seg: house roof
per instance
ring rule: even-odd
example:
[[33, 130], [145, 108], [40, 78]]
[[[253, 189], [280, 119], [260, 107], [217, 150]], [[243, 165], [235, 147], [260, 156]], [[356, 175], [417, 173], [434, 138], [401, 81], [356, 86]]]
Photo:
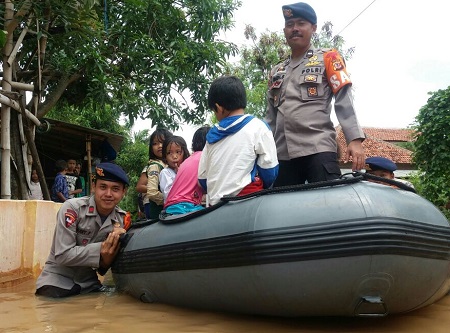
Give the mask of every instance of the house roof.
[[414, 140], [414, 134], [416, 132], [412, 129], [396, 129], [378, 128], [364, 127], [363, 130], [367, 137], [380, 139], [384, 141], [393, 142], [410, 142]]
[[[380, 156], [388, 158], [397, 164], [399, 169], [413, 169], [412, 153], [411, 151], [396, 145], [390, 142], [408, 142], [412, 141], [414, 131], [406, 129], [398, 129], [362, 128], [367, 137], [363, 142], [363, 147], [367, 157]], [[345, 163], [345, 154], [347, 146], [341, 126], [336, 127], [339, 158], [340, 165], [347, 165], [350, 163]]]
[[90, 141], [91, 153], [91, 157], [102, 157], [105, 152], [105, 143], [108, 147], [112, 147], [117, 152], [119, 152], [123, 139], [123, 136], [68, 123], [61, 121], [45, 118], [40, 121], [50, 124], [49, 129], [43, 132], [36, 130], [35, 143], [44, 172], [48, 176], [54, 176], [54, 164], [56, 160], [61, 159], [66, 160], [70, 158], [83, 161], [87, 153], [87, 141]]

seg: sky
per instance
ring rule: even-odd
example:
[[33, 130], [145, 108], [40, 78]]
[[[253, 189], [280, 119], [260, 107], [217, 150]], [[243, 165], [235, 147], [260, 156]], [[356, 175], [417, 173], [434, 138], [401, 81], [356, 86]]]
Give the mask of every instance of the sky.
[[[334, 34], [338, 33], [346, 40], [345, 48], [355, 47], [355, 54], [346, 64], [353, 83], [355, 103], [359, 122], [364, 127], [404, 128], [412, 124], [421, 107], [426, 104], [429, 97], [428, 92], [447, 88], [450, 84], [450, 43], [447, 42], [450, 18], [446, 1], [430, 0], [423, 2], [416, 2], [404, 0], [345, 0], [335, 1], [325, 0], [305, 1], [313, 7], [318, 18], [318, 31], [326, 21], [332, 21]], [[269, 1], [253, 0], [242, 0], [242, 5], [235, 15], [235, 29], [225, 34], [225, 39], [232, 41], [239, 45], [246, 42], [243, 33], [246, 24], [253, 25], [258, 35], [266, 30], [281, 32], [284, 25], [281, 6], [297, 2], [293, 0], [273, 0]]]
[[[360, 125], [364, 127], [405, 128], [412, 124], [421, 107], [425, 105], [429, 97], [428, 93], [447, 88], [450, 84], [450, 44], [447, 40], [449, 18], [446, 1], [438, 0], [430, 0], [423, 2], [415, 2], [404, 0], [316, 0], [307, 2], [315, 9], [318, 19], [318, 30], [327, 21], [332, 21], [334, 34], [339, 33], [346, 42], [344, 48], [355, 47], [355, 54], [346, 64], [353, 83], [356, 111]], [[224, 33], [222, 38], [240, 46], [247, 42], [244, 37], [245, 24], [251, 24], [256, 30], [257, 36], [266, 31], [282, 32], [284, 22], [281, 5], [294, 3], [296, 1], [265, 0], [241, 0], [242, 5], [234, 14], [235, 28]], [[176, 134], [183, 135], [189, 147], [194, 128], [184, 127]], [[335, 115], [333, 120], [337, 126]]]

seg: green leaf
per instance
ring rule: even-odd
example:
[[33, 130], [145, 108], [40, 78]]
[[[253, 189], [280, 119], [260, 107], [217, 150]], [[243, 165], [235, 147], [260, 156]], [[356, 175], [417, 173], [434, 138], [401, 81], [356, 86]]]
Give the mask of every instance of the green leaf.
[[3, 48], [5, 46], [7, 39], [7, 32], [8, 31], [0, 30], [0, 48]]

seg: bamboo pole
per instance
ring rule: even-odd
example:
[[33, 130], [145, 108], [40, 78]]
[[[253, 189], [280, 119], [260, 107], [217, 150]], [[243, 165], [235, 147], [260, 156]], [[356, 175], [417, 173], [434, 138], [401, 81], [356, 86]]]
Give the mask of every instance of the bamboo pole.
[[41, 126], [41, 123], [37, 117], [35, 116], [29, 111], [25, 109], [22, 111], [19, 104], [14, 100], [9, 97], [6, 96], [0, 92], [0, 102], [1, 104], [9, 107], [12, 108], [20, 113], [24, 113], [36, 126]]
[[[0, 195], [1, 199], [11, 199], [11, 160], [10, 121], [11, 123], [10, 105], [1, 102], [1, 162], [1, 172], [0, 176], [1, 178]], [[7, 62], [8, 58], [12, 51], [13, 47], [13, 31], [8, 31], [6, 43], [3, 49], [3, 74], [2, 89], [5, 91], [11, 91], [11, 87], [10, 83], [12, 80], [12, 68]], [[5, 8], [4, 15], [5, 29], [7, 31], [13, 21], [14, 15], [14, 5], [11, 0], [5, 0], [4, 3]]]
[[[29, 119], [24, 116], [23, 122], [25, 135], [28, 143], [28, 147], [30, 151], [40, 182], [44, 200], [51, 200], [51, 199], [45, 176], [42, 167], [37, 149], [35, 143], [33, 133], [29, 125]], [[21, 108], [25, 109], [24, 103], [21, 102]]]
[[10, 65], [8, 66], [12, 66], [14, 60], [16, 56], [18, 50], [21, 45], [24, 38], [28, 31], [28, 26], [31, 21], [31, 17], [28, 21], [27, 25], [25, 27], [22, 31], [17, 40], [15, 45], [12, 50], [8, 58], [7, 63]]
[[[20, 82], [12, 81], [13, 82], [9, 82], [12, 88], [19, 90], [32, 91], [34, 91], [34, 85], [32, 84], [28, 84]], [[4, 82], [2, 81], [4, 80], [0, 80], [0, 83]]]

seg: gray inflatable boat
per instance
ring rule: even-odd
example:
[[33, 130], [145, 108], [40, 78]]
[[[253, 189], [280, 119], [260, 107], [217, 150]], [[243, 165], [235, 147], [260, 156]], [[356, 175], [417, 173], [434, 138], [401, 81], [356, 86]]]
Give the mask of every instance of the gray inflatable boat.
[[444, 215], [428, 201], [413, 192], [364, 181], [361, 176], [328, 182], [264, 191], [244, 197], [225, 198], [216, 206], [185, 216], [174, 216], [155, 221], [138, 222], [132, 227], [112, 268], [113, 276], [117, 289], [128, 293], [145, 302], [159, 302], [195, 308], [251, 314], [292, 317], [297, 316], [382, 316], [410, 311], [433, 303], [445, 295], [450, 288], [450, 225]]

